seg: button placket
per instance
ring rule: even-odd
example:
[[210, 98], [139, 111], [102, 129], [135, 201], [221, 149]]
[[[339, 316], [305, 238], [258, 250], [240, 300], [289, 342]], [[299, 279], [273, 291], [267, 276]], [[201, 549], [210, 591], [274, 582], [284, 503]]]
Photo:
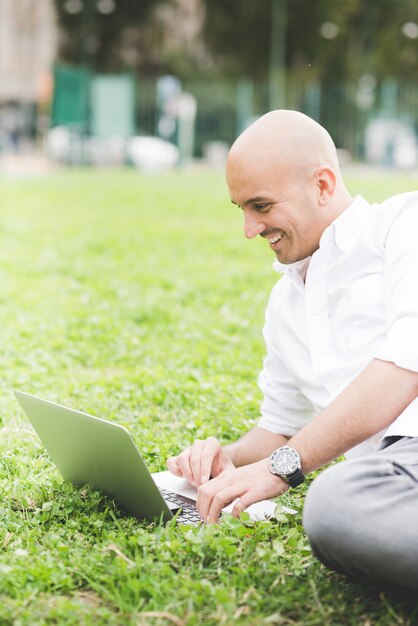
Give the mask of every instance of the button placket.
[[331, 253], [331, 245], [318, 250], [312, 257], [306, 278], [305, 289], [305, 310], [313, 368], [316, 375], [326, 387], [331, 382], [327, 379], [333, 369], [333, 357], [330, 325], [327, 307], [327, 271]]

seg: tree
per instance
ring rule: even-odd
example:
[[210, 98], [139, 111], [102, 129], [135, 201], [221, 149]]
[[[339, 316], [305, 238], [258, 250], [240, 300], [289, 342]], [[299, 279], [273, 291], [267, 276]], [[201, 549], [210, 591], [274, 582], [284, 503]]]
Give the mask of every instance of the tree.
[[[86, 64], [100, 71], [115, 71], [137, 66], [144, 55], [144, 49], [148, 43], [146, 32], [146, 25], [155, 7], [170, 0], [54, 0], [61, 34], [60, 41], [59, 58], [64, 61], [76, 64]], [[143, 29], [145, 35], [140, 38]]]
[[[247, 77], [258, 82], [266, 82], [269, 76], [272, 27], [272, 7], [275, 0], [54, 0], [61, 32], [60, 59], [74, 63], [88, 63], [101, 71], [115, 71], [127, 68], [155, 74], [166, 72], [201, 75], [210, 73], [216, 76]], [[326, 85], [356, 79], [366, 72], [378, 79], [390, 75], [416, 81], [416, 67], [418, 60], [417, 39], [412, 27], [405, 31], [404, 24], [418, 22], [418, 0], [343, 0], [280, 0], [286, 5], [286, 46], [285, 63], [288, 74], [300, 79], [314, 79]]]
[[[414, 0], [346, 0], [339, 2], [332, 0], [287, 0], [286, 39], [286, 67], [289, 72], [296, 75], [308, 72], [325, 83], [357, 78], [367, 71], [378, 79], [387, 75], [400, 76], [416, 80], [416, 65], [418, 60], [417, 41], [404, 35], [402, 30], [405, 23], [418, 23], [418, 3]], [[206, 18], [203, 31], [203, 37], [212, 56], [218, 72], [232, 76], [246, 76], [254, 80], [267, 81], [269, 71], [271, 40], [272, 0], [260, 0], [249, 2], [238, 0], [203, 0], [206, 10]], [[415, 35], [411, 26], [410, 34]]]

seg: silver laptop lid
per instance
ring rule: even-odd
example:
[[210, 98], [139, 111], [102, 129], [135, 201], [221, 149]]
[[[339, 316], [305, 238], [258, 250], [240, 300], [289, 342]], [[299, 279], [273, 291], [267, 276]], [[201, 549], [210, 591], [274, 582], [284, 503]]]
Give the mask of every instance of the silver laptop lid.
[[89, 485], [115, 499], [122, 508], [135, 517], [151, 521], [162, 518], [165, 522], [172, 518], [172, 514], [155, 484], [138, 451], [128, 431], [122, 426], [57, 404], [20, 391], [14, 390], [16, 397], [48, 452], [64, 479], [77, 486]]

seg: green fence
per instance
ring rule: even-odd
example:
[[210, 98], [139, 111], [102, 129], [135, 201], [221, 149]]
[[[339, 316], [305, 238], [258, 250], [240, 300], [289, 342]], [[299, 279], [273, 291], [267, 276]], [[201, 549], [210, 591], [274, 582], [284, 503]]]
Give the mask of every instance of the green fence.
[[[413, 127], [418, 127], [418, 84], [404, 83], [389, 78], [377, 85], [372, 77], [364, 76], [357, 82], [339, 85], [320, 85], [312, 81], [308, 82], [295, 78], [286, 80], [286, 106], [306, 113], [324, 125], [329, 131], [338, 147], [347, 149], [354, 158], [362, 158], [364, 151], [364, 131], [369, 121], [377, 117], [391, 117], [406, 121]], [[135, 82], [130, 76], [105, 76], [93, 77], [84, 69], [56, 68], [55, 76], [56, 86], [53, 110], [53, 124], [71, 125], [98, 135], [117, 134], [128, 136], [136, 132], [156, 134], [158, 120], [157, 95], [157, 79], [137, 78]], [[200, 80], [182, 80], [182, 89], [194, 95], [197, 101], [197, 113], [195, 125], [195, 156], [202, 156], [206, 142], [221, 141], [230, 145], [249, 121], [269, 110], [269, 90], [267, 84], [255, 83], [245, 80], [232, 81], [212, 79]]]
[[135, 83], [130, 75], [95, 75], [92, 80], [91, 85], [90, 99], [91, 105], [91, 133], [95, 136], [104, 137], [114, 135], [129, 137], [135, 134], [136, 130], [135, 125]]
[[[380, 84], [375, 84], [371, 79], [366, 87], [362, 83], [322, 86], [314, 82], [303, 84], [296, 80], [287, 82], [286, 106], [306, 113], [326, 127], [334, 139], [338, 147], [348, 150], [353, 157], [360, 159], [364, 156], [364, 131], [369, 121], [378, 117], [390, 117], [403, 120], [418, 128], [418, 84], [397, 82], [388, 79]], [[197, 98], [197, 106], [195, 152], [198, 157], [202, 154], [205, 143], [209, 141], [218, 140], [231, 144], [248, 122], [269, 110], [269, 93], [267, 84], [251, 83], [247, 81], [194, 80], [182, 82], [183, 89], [192, 93]], [[155, 107], [156, 89], [156, 80], [138, 79], [136, 118], [138, 128], [150, 133], [155, 133], [157, 112]]]
[[90, 104], [89, 98], [90, 88], [91, 74], [86, 68], [78, 68], [56, 67], [54, 70], [54, 94], [52, 106], [52, 126], [66, 126], [73, 127], [84, 133], [88, 131]]
[[135, 134], [135, 101], [136, 97], [135, 82], [132, 76], [128, 74], [114, 75], [97, 75], [84, 68], [56, 67], [54, 73], [54, 94], [52, 112], [52, 126], [67, 126], [83, 134], [105, 137], [116, 135], [128, 137]]

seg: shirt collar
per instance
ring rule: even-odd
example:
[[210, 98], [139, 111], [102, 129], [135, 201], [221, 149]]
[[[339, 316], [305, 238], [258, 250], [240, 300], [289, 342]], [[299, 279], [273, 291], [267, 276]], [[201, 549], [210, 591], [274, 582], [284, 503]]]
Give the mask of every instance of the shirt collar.
[[[366, 217], [369, 215], [370, 205], [361, 195], [357, 195], [353, 200], [349, 206], [339, 215], [323, 233], [320, 244], [330, 235], [330, 229], [333, 230], [335, 241], [338, 247], [344, 252], [349, 251], [355, 244], [358, 240], [366, 225]], [[306, 271], [306, 267], [311, 257], [299, 261], [291, 264], [283, 264], [276, 260], [273, 262], [273, 270], [279, 273], [293, 274], [298, 273], [301, 277]]]
[[291, 264], [286, 264], [280, 263], [277, 259], [273, 263], [273, 268], [275, 272], [282, 273], [288, 273], [295, 274], [293, 273], [304, 274], [305, 265], [308, 264], [311, 257], [302, 260]]
[[276, 260], [273, 264], [273, 268], [276, 272], [280, 273], [284, 273], [294, 286], [303, 294], [306, 274], [309, 264], [311, 257], [308, 257], [304, 259], [295, 263], [289, 264], [283, 264]]
[[354, 199], [350, 205], [343, 211], [331, 225], [334, 229], [335, 242], [340, 249], [344, 252], [351, 250], [358, 241], [366, 225], [367, 219], [369, 215], [370, 205], [362, 196], [358, 195]]

